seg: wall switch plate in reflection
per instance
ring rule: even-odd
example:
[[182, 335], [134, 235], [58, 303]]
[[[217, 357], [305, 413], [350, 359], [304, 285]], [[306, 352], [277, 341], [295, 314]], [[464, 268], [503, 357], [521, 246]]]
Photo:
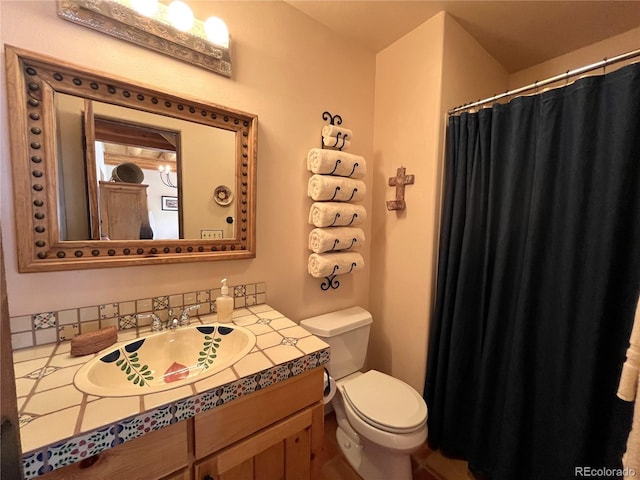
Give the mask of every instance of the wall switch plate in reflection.
[[201, 232], [201, 239], [223, 239], [223, 230], [213, 229], [202, 229]]

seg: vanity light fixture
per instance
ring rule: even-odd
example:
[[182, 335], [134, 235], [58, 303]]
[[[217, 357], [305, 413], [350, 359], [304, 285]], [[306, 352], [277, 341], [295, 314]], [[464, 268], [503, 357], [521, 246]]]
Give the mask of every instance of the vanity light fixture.
[[159, 169], [160, 178], [163, 184], [169, 187], [178, 189], [177, 185], [173, 184], [173, 183], [170, 177], [171, 169], [172, 168], [168, 165], [164, 166], [159, 166], [158, 171]]
[[217, 17], [210, 17], [204, 21], [195, 18], [191, 8], [182, 0], [174, 0], [167, 5], [157, 0], [58, 0], [58, 15], [64, 19], [101, 32], [154, 50], [225, 76], [231, 77], [230, 41], [228, 29], [224, 21]]

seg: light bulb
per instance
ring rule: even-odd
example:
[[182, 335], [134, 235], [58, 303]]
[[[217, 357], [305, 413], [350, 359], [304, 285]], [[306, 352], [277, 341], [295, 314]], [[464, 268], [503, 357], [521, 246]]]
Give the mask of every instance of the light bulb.
[[229, 46], [229, 34], [228, 29], [224, 21], [217, 17], [209, 17], [204, 23], [204, 27], [205, 33], [208, 39], [212, 42], [218, 45], [228, 48]]
[[142, 15], [149, 17], [153, 17], [153, 15], [157, 12], [158, 8], [158, 0], [132, 0], [131, 4], [132, 4], [133, 9]]
[[179, 0], [174, 0], [168, 7], [168, 14], [171, 24], [177, 29], [183, 31], [189, 31], [192, 27], [194, 23], [194, 16], [190, 7], [185, 3]]

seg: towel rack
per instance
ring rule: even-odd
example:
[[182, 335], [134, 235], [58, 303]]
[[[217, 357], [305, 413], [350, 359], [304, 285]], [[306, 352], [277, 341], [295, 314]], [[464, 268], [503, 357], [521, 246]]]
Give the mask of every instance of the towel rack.
[[323, 291], [327, 291], [329, 288], [336, 289], [340, 286], [340, 282], [334, 278], [337, 276], [335, 274], [325, 278], [321, 284], [320, 287]]
[[[336, 278], [335, 272], [339, 267], [336, 265], [333, 270], [334, 273], [332, 275], [325, 277], [325, 280], [321, 283], [320, 288], [324, 291], [328, 290], [329, 288], [336, 289], [340, 286], [340, 282]], [[350, 273], [356, 265], [356, 263], [351, 263], [351, 269], [346, 273]]]
[[325, 111], [322, 116], [323, 120], [329, 120], [331, 125], [341, 125], [342, 123], [342, 118], [340, 114], [332, 115], [329, 111]]
[[[324, 140], [321, 134], [321, 148], [330, 148], [335, 149], [341, 151], [344, 147], [348, 138], [348, 134], [343, 134], [342, 132], [338, 132], [336, 136], [336, 142], [332, 145], [325, 145]], [[339, 114], [333, 115], [329, 112], [325, 111], [322, 115], [323, 120], [329, 120], [329, 125], [342, 125], [342, 118]], [[336, 166], [337, 169], [337, 163]]]
[[[356, 213], [355, 212], [352, 216], [352, 217], [348, 224], [344, 225], [346, 226], [350, 226], [358, 217], [358, 214]], [[334, 221], [328, 226], [331, 227], [335, 226], [336, 223], [340, 217], [340, 213], [336, 213], [335, 216]]]
[[[352, 238], [349, 247], [347, 247], [341, 250], [350, 250], [357, 242], [357, 238]], [[340, 240], [336, 239], [337, 240], [334, 240], [332, 248], [329, 251], [331, 252], [336, 250], [336, 246], [340, 243]]]
[[[341, 183], [348, 182], [357, 170], [359, 179], [363, 178], [366, 166], [363, 157], [353, 158], [353, 154], [343, 154], [348, 158], [336, 159], [333, 166], [333, 158], [325, 165], [325, 169], [319, 174], [329, 176], [335, 179], [342, 177]], [[320, 135], [321, 149], [342, 151], [350, 145], [351, 130], [344, 128], [328, 128], [325, 124]], [[343, 257], [338, 261], [340, 265], [333, 263], [334, 259], [329, 260], [329, 268], [333, 265], [331, 273], [325, 277], [320, 286], [323, 291], [331, 289], [337, 289], [340, 285], [340, 281], [336, 277], [340, 274], [349, 274], [363, 266], [361, 255], [359, 261], [345, 264], [341, 262], [350, 262], [351, 258]], [[332, 214], [333, 221], [314, 225], [319, 229], [334, 235], [338, 235], [338, 227], [355, 227], [366, 218], [366, 211], [362, 210], [362, 218], [357, 213], [347, 212], [348, 217], [341, 218], [341, 213]], [[360, 232], [352, 238], [331, 239], [331, 243], [320, 250], [320, 255], [346, 253], [355, 250], [362, 245], [364, 233]], [[330, 183], [332, 190], [323, 198], [309, 192], [309, 196], [320, 203], [338, 201], [340, 195], [342, 202], [354, 204], [362, 200], [362, 195], [367, 192], [363, 189], [355, 201], [354, 198], [358, 192], [358, 188], [354, 188], [351, 195], [340, 186], [334, 186]], [[340, 126], [343, 122], [342, 116], [325, 110], [322, 114], [322, 119], [332, 126]], [[326, 138], [335, 139], [335, 142], [327, 143]], [[315, 245], [312, 251], [318, 253]], [[355, 236], [362, 236], [359, 241]], [[316, 278], [323, 278], [319, 274]], [[309, 171], [314, 170], [308, 166]], [[308, 272], [312, 272], [311, 266]], [[353, 188], [349, 185], [349, 189]]]

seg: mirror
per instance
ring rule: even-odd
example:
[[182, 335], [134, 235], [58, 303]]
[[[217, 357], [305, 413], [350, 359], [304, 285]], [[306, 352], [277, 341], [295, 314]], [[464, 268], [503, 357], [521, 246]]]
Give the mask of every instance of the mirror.
[[[235, 224], [233, 187], [235, 180], [235, 132], [173, 118], [58, 93], [54, 99], [58, 131], [60, 183], [58, 187], [59, 203], [62, 208], [59, 227], [61, 240], [134, 239], [176, 239], [235, 238]], [[123, 208], [131, 203], [118, 201], [124, 195], [141, 204], [139, 209]], [[224, 202], [220, 197], [219, 187], [228, 192]], [[84, 192], [72, 187], [86, 184]], [[140, 236], [141, 222], [145, 228], [144, 235]], [[112, 212], [104, 210], [110, 203]], [[134, 183], [125, 187], [119, 183]]]
[[257, 119], [254, 115], [144, 87], [13, 47], [6, 46], [7, 90], [9, 104], [19, 266], [20, 272], [241, 258], [255, 257], [255, 200], [257, 141]]

